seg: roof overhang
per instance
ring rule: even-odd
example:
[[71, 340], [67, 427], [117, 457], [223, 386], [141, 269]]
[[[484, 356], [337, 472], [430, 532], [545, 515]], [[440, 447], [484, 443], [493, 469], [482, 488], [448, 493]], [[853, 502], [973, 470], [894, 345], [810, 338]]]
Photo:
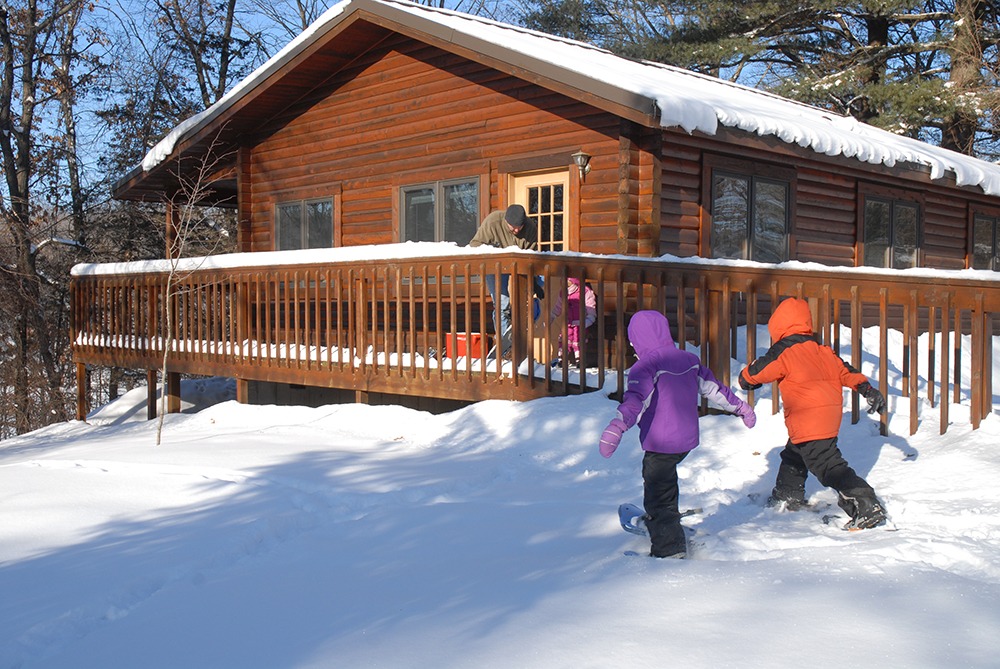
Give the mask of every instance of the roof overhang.
[[[179, 125], [168, 137], [172, 144], [154, 164], [137, 165], [112, 186], [114, 198], [139, 201], [160, 201], [182, 191], [194, 168], [210, 160], [229, 170], [230, 178], [209, 184], [220, 206], [235, 206], [237, 148], [250, 144], [263, 125], [323, 83], [305, 75], [319, 71], [335, 73], [394, 32], [440, 48], [649, 127], [658, 126], [657, 101], [533, 56], [526, 55], [436, 20], [433, 11], [415, 11], [392, 0], [352, 0], [332, 8], [310, 28], [210, 108]], [[344, 10], [328, 17], [340, 6]]]
[[[951, 179], [960, 187], [976, 187], [993, 196], [1000, 196], [1000, 166], [869, 126], [856, 120], [734, 83], [657, 63], [627, 60], [593, 46], [448, 10], [429, 7], [404, 0], [347, 0], [334, 6], [268, 62], [244, 80], [213, 106], [179, 125], [150, 152], [142, 163], [114, 186], [114, 197], [137, 200], [169, 198], [205, 156], [236, 167], [238, 147], [252, 146], [269, 122], [327, 81], [335, 73], [392, 34], [402, 34], [644, 126], [715, 135], [724, 127], [754, 137], [768, 137], [829, 157], [841, 157], [877, 168], [929, 170], [930, 180]], [[231, 199], [237, 188], [235, 179], [212, 183], [217, 192]]]

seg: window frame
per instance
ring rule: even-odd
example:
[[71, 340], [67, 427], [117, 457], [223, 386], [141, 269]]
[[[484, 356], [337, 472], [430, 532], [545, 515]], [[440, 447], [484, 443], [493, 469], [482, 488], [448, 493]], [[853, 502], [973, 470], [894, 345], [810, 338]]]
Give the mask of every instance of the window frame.
[[[857, 217], [857, 248], [855, 265], [859, 267], [875, 267], [887, 269], [907, 269], [894, 267], [896, 252], [895, 240], [897, 235], [896, 228], [898, 221], [896, 214], [898, 207], [902, 205], [916, 208], [914, 262], [912, 267], [923, 267], [923, 244], [925, 221], [924, 215], [925, 209], [923, 196], [916, 192], [903, 189], [882, 187], [871, 184], [862, 184], [859, 189]], [[888, 240], [882, 265], [866, 265], [867, 247], [867, 206], [870, 201], [879, 201], [889, 205], [889, 225]]]
[[[273, 248], [277, 251], [296, 250], [304, 250], [318, 248], [335, 248], [337, 239], [336, 231], [337, 215], [337, 197], [332, 194], [328, 196], [282, 200], [276, 201], [273, 208], [274, 234]], [[308, 206], [316, 203], [324, 203], [328, 205], [330, 212], [330, 237], [328, 246], [309, 246], [308, 218], [305, 213]], [[283, 235], [281, 228], [281, 211], [285, 208], [291, 207], [297, 205], [299, 209], [299, 233], [302, 245], [292, 248], [282, 246]]]
[[[425, 241], [442, 242], [453, 241], [461, 245], [467, 244], [469, 240], [460, 241], [446, 238], [445, 207], [439, 205], [445, 202], [445, 189], [449, 186], [470, 183], [475, 184], [476, 200], [469, 238], [473, 237], [480, 224], [483, 205], [482, 180], [478, 173], [466, 176], [447, 177], [439, 179], [402, 184], [398, 186], [395, 200], [398, 213], [397, 233], [399, 242], [414, 241]], [[433, 190], [434, 218], [434, 240], [408, 239], [406, 212], [407, 214], [406, 198], [409, 193], [424, 189], [429, 189]]]
[[[966, 265], [967, 269], [988, 269], [992, 271], [1000, 271], [1000, 209], [978, 206], [970, 206], [967, 237], [968, 241], [967, 248]], [[989, 268], [976, 268], [975, 263], [975, 241], [976, 224], [979, 219], [986, 219], [990, 221], [992, 241], [992, 254]]]
[[784, 257], [783, 262], [794, 258], [794, 235], [795, 207], [797, 187], [797, 173], [796, 168], [711, 154], [705, 156], [705, 167], [703, 181], [703, 191], [706, 195], [706, 202], [702, 209], [706, 212], [707, 229], [702, 234], [702, 247], [700, 255], [707, 258], [714, 258], [716, 179], [719, 175], [745, 179], [749, 182], [747, 218], [747, 231], [743, 243], [743, 259], [755, 260], [749, 257], [753, 251], [755, 199], [758, 183], [780, 184], [786, 186], [784, 243], [783, 247]]

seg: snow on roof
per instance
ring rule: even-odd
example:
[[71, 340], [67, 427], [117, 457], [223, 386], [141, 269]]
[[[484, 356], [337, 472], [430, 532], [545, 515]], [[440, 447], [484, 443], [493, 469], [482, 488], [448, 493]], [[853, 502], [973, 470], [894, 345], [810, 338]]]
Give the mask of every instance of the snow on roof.
[[345, 0], [333, 6], [287, 46], [207, 110], [181, 123], [147, 154], [141, 166], [149, 172], [171, 154], [177, 141], [218, 116], [295, 53], [347, 16], [352, 5], [381, 13], [402, 14], [412, 19], [411, 28], [424, 22], [446, 28], [491, 50], [518, 54], [520, 61], [535, 59], [572, 74], [652, 100], [661, 126], [714, 135], [720, 125], [778, 139], [830, 156], [841, 156], [872, 164], [892, 167], [899, 163], [912, 163], [928, 168], [932, 179], [944, 178], [948, 172], [954, 173], [958, 186], [978, 186], [987, 194], [1000, 195], [1000, 166], [876, 128], [846, 116], [842, 116], [745, 86], [663, 64], [626, 59], [591, 45], [445, 9], [433, 8], [403, 0]]

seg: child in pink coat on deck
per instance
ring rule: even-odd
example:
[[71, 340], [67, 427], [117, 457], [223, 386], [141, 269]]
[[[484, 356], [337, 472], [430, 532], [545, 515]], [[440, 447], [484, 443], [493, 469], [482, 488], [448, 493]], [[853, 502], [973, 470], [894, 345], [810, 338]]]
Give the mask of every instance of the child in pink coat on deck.
[[[581, 341], [580, 337], [581, 323], [584, 330], [597, 321], [597, 305], [596, 296], [592, 288], [586, 283], [582, 284], [578, 278], [568, 278], [566, 292], [554, 297], [550, 315], [550, 342], [557, 347], [563, 333], [563, 324], [566, 323], [566, 343], [557, 355], [569, 354], [571, 362], [578, 364], [580, 359]], [[562, 312], [564, 294], [567, 302], [567, 309], [564, 319]], [[558, 361], [557, 357], [553, 364]]]

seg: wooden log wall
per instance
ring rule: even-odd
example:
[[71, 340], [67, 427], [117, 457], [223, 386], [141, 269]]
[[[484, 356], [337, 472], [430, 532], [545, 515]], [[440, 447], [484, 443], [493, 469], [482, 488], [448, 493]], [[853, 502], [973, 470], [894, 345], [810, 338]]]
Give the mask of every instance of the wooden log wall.
[[249, 231], [253, 251], [273, 250], [274, 205], [282, 202], [339, 195], [335, 217], [335, 245], [354, 246], [399, 241], [398, 187], [458, 177], [480, 177], [481, 217], [507, 203], [506, 175], [516, 170], [571, 168], [570, 154], [582, 148], [592, 155], [590, 173], [579, 186], [576, 207], [583, 223], [577, 240], [580, 250], [615, 253], [620, 131], [618, 117], [437, 48], [395, 34], [374, 46], [350, 65], [319, 82], [311, 94], [274, 119], [251, 149], [249, 174], [253, 192]]
[[995, 198], [988, 197], [976, 188], [957, 188], [953, 179], [931, 180], [927, 173], [898, 166], [890, 169], [841, 158], [830, 158], [768, 138], [748, 138], [728, 129], [720, 129], [716, 136], [690, 135], [674, 130], [663, 130], [662, 190], [660, 244], [661, 252], [679, 256], [710, 256], [709, 240], [711, 229], [711, 167], [733, 164], [733, 171], [744, 172], [746, 164], [792, 173], [789, 259], [848, 267], [857, 265], [861, 232], [858, 228], [862, 198], [866, 192], [917, 202], [921, 211], [919, 266], [946, 269], [965, 269], [972, 213], [996, 211]]

